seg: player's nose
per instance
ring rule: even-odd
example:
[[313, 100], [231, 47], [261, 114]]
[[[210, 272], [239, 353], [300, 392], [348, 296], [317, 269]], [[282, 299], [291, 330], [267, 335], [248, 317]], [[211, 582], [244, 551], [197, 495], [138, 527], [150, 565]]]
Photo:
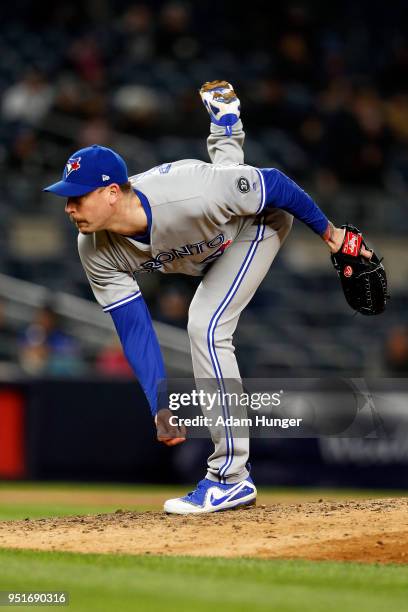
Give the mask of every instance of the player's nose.
[[65, 207], [65, 212], [68, 214], [72, 213], [75, 210], [76, 202], [74, 198], [68, 198]]

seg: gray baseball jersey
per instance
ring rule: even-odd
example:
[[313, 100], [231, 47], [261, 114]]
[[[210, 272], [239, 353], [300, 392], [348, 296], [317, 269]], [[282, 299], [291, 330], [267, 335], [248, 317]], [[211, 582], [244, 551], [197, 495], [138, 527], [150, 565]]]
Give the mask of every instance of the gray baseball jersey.
[[[219, 257], [247, 226], [252, 224], [265, 206], [265, 192], [262, 175], [258, 169], [243, 164], [242, 145], [244, 137], [241, 120], [235, 125], [231, 139], [225, 136], [222, 129], [212, 126], [213, 133], [208, 140], [209, 153], [215, 164], [207, 163], [197, 160], [186, 160], [163, 164], [141, 174], [130, 177], [131, 185], [146, 196], [150, 204], [152, 216], [150, 244], [145, 244], [132, 237], [127, 237], [107, 231], [102, 231], [89, 235], [78, 234], [79, 250], [82, 263], [96, 298], [106, 311], [137, 294], [139, 290], [135, 275], [145, 272], [179, 273], [196, 276], [202, 275], [210, 262]], [[265, 238], [276, 230], [267, 225]]]

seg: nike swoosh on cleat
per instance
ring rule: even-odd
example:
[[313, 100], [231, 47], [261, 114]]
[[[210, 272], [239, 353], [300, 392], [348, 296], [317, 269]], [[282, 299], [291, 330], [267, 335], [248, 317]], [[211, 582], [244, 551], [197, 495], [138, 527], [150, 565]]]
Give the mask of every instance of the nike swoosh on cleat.
[[[213, 494], [211, 495], [210, 502], [212, 506], [217, 506], [224, 502], [229, 500], [232, 497], [238, 493], [239, 493], [240, 489], [241, 488], [237, 487], [229, 491], [227, 494], [220, 498], [214, 498]], [[238, 501], [240, 500], [235, 500]]]

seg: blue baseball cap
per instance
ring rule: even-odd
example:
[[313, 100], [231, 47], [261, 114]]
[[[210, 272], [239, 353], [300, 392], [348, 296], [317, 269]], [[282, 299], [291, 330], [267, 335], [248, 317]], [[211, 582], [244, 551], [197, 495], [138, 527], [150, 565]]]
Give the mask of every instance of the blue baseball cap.
[[51, 192], [59, 196], [68, 197], [81, 196], [93, 191], [98, 188], [114, 183], [122, 184], [128, 182], [128, 175], [126, 163], [120, 155], [108, 148], [96, 144], [79, 150], [69, 157], [64, 169], [61, 180], [43, 189], [43, 191]]

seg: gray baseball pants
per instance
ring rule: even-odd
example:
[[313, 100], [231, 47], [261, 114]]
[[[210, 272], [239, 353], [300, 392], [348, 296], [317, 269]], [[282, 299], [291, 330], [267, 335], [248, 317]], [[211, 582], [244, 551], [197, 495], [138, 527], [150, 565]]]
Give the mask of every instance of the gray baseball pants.
[[[250, 219], [225, 253], [211, 265], [199, 286], [190, 305], [188, 330], [191, 346], [192, 361], [195, 379], [200, 381], [200, 387], [206, 378], [213, 387], [215, 381], [221, 392], [237, 391], [236, 381], [240, 381], [239, 369], [234, 352], [233, 337], [241, 312], [249, 302], [268, 271], [278, 251], [290, 231], [293, 219], [291, 215], [282, 210], [273, 209], [260, 219]], [[248, 471], [246, 466], [249, 456], [249, 428], [239, 428], [239, 437], [234, 436], [234, 427], [213, 427], [209, 428], [215, 448], [208, 460], [207, 479], [223, 483], [236, 483], [248, 477]], [[222, 410], [228, 416], [242, 416], [242, 410], [229, 406], [227, 401]], [[207, 415], [205, 406], [202, 406], [203, 413]]]

